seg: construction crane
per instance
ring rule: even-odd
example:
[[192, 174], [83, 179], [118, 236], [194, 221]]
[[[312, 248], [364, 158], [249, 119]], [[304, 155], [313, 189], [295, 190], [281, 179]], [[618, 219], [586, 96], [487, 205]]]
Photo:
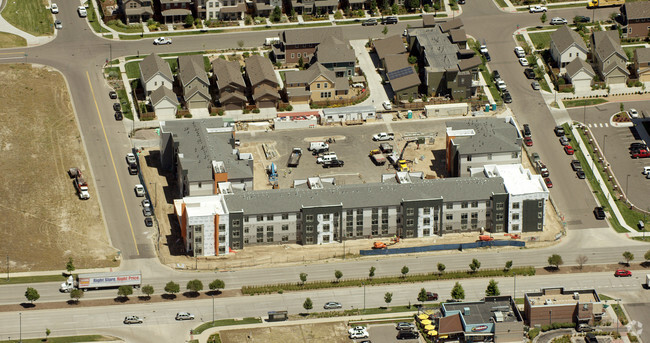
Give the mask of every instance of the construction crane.
[[408, 166], [407, 165], [407, 161], [403, 159], [403, 155], [404, 155], [406, 149], [410, 143], [417, 142], [420, 140], [418, 139], [412, 139], [406, 141], [404, 146], [402, 149], [398, 159], [395, 165], [395, 167], [398, 171], [402, 172], [404, 171], [409, 172], [410, 170]]

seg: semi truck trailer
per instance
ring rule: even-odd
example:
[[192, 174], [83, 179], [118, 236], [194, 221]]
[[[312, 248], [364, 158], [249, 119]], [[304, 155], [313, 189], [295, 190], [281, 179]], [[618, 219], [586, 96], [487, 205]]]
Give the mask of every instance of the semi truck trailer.
[[91, 289], [95, 289], [117, 287], [127, 285], [138, 289], [141, 285], [141, 271], [122, 271], [120, 272], [97, 273], [85, 274], [77, 274], [76, 280], [71, 274], [68, 278], [60, 287], [60, 292], [69, 292], [75, 289], [80, 289], [84, 291]]

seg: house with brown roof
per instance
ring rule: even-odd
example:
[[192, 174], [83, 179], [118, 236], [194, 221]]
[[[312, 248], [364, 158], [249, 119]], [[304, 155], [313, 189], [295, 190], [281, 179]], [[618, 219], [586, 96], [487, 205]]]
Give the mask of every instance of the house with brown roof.
[[299, 60], [302, 59], [304, 63], [307, 63], [312, 59], [318, 45], [325, 41], [329, 37], [334, 37], [341, 41], [345, 41], [341, 27], [331, 27], [329, 28], [317, 28], [294, 30], [287, 30], [279, 33], [280, 43], [273, 46], [273, 54], [275, 61], [286, 64], [294, 65], [299, 63]]
[[634, 51], [634, 63], [635, 77], [639, 79], [639, 81], [644, 82], [650, 82], [650, 48], [639, 48]]
[[164, 120], [173, 119], [177, 112], [179, 104], [180, 104], [175, 93], [171, 90], [165, 87], [160, 87], [152, 92], [149, 97], [150, 104], [153, 108], [158, 120]]
[[571, 83], [576, 91], [588, 91], [591, 89], [591, 85], [596, 74], [591, 66], [586, 62], [580, 58], [576, 58], [566, 66], [566, 71], [565, 76]]
[[278, 91], [279, 85], [272, 63], [268, 58], [258, 55], [253, 55], [245, 60], [245, 75], [248, 82], [248, 86], [251, 91], [249, 92], [252, 102], [257, 104], [258, 108], [275, 108], [280, 98]]
[[638, 1], [636, 2], [626, 2], [621, 8], [621, 13], [623, 17], [623, 22], [626, 27], [626, 37], [644, 37], [648, 36], [650, 27], [650, 2], [646, 1]]
[[422, 15], [422, 27], [432, 27], [436, 25], [437, 23], [435, 18], [435, 14], [426, 14]]
[[386, 56], [399, 54], [403, 54], [407, 52], [406, 47], [400, 35], [395, 35], [382, 39], [374, 40], [372, 43], [376, 54], [380, 62], [380, 67], [385, 68], [385, 65], [383, 61]]
[[289, 71], [285, 73], [285, 89], [290, 102], [295, 103], [324, 102], [331, 100], [345, 100], [351, 97], [349, 90], [349, 83], [347, 77], [336, 77], [334, 72], [326, 68], [317, 61], [306, 70], [294, 71]]
[[203, 55], [183, 55], [178, 57], [178, 78], [183, 91], [183, 98], [186, 108], [191, 109], [207, 109], [211, 102], [211, 98], [209, 89], [210, 83], [205, 68]]
[[256, 16], [268, 17], [273, 11], [276, 7], [282, 8], [282, 0], [253, 0], [253, 6]]
[[398, 54], [396, 55], [389, 55], [384, 58], [385, 70], [385, 77], [387, 82], [389, 82], [393, 91], [393, 96], [395, 101], [403, 100], [416, 99], [419, 97], [419, 93], [420, 79], [413, 66], [408, 63], [408, 55], [404, 54]]
[[572, 61], [576, 59], [586, 60], [589, 51], [582, 37], [568, 25], [562, 25], [551, 35], [550, 50], [551, 56], [556, 63], [561, 68], [563, 68]]
[[140, 82], [147, 96], [160, 87], [164, 87], [173, 90], [174, 77], [168, 63], [156, 54], [152, 53], [143, 59], [140, 63]]
[[591, 45], [591, 51], [595, 68], [602, 80], [609, 84], [621, 84], [626, 82], [629, 75], [627, 68], [627, 63], [628, 59], [626, 54], [621, 47], [618, 30], [609, 30], [607, 31], [594, 31], [590, 39]]
[[123, 12], [125, 16], [125, 22], [127, 25], [131, 23], [136, 23], [145, 22], [149, 19], [153, 17], [154, 12], [152, 2], [151, 0], [124, 0], [121, 5]]
[[354, 51], [349, 44], [334, 36], [329, 36], [322, 43], [317, 46], [312, 61], [312, 63], [317, 61], [330, 70], [334, 71], [337, 77], [350, 77], [354, 75], [356, 58]]
[[247, 8], [246, 4], [244, 0], [219, 0], [219, 19], [224, 20], [239, 20], [243, 19], [246, 12]]
[[243, 78], [239, 62], [233, 61], [227, 61], [217, 57], [212, 63], [213, 76], [218, 90], [218, 99], [220, 106], [227, 110], [240, 110], [245, 106], [247, 101], [246, 92], [246, 84]]
[[187, 16], [192, 14], [192, 9], [194, 6], [192, 0], [159, 0], [160, 2], [161, 14], [163, 18], [163, 23], [176, 23], [183, 22]]

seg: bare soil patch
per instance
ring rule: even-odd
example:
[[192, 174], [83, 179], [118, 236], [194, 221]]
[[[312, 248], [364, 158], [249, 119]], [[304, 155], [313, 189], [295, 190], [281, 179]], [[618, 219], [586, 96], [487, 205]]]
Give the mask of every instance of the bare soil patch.
[[[92, 268], [118, 265], [113, 261], [115, 251], [108, 243], [105, 227], [96, 195], [96, 187], [87, 163], [85, 150], [71, 104], [67, 87], [60, 73], [46, 68], [34, 67], [28, 64], [0, 65], [0, 111], [0, 147], [4, 161], [0, 165], [0, 215], [3, 219], [3, 238], [0, 242], [0, 253], [9, 255], [10, 271], [63, 270], [68, 257], [74, 257], [76, 268]], [[79, 200], [67, 172], [70, 167], [77, 167], [82, 170], [90, 188], [91, 200]]]
[[304, 342], [309, 343], [324, 342], [341, 343], [350, 341], [347, 336], [347, 327], [344, 322], [325, 323], [296, 325], [278, 326], [249, 329], [229, 330], [219, 332], [222, 343], [255, 342], [280, 343], [300, 343]]

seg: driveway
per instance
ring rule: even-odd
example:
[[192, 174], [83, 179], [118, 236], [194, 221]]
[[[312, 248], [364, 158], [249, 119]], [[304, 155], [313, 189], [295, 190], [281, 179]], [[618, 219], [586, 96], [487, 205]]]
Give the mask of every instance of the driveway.
[[365, 45], [368, 40], [351, 40], [350, 43], [355, 51], [355, 55], [359, 63], [360, 68], [365, 74], [370, 92], [370, 97], [359, 105], [374, 106], [376, 109], [383, 110], [381, 104], [388, 99], [388, 97], [382, 83], [380, 75], [376, 72], [374, 64], [370, 55], [366, 49]]

